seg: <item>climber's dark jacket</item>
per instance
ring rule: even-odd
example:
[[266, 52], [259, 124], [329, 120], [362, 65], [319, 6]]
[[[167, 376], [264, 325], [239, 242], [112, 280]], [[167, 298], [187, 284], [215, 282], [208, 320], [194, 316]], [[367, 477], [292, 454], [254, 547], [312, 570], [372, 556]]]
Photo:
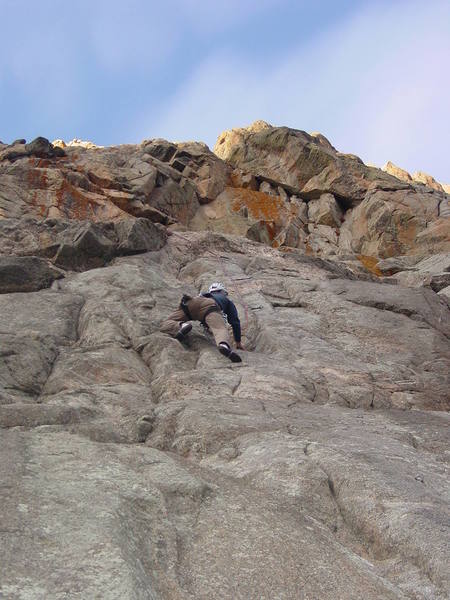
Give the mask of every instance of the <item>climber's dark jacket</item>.
[[231, 326], [233, 331], [233, 335], [236, 342], [241, 342], [241, 331], [240, 322], [237, 310], [233, 302], [228, 298], [226, 294], [220, 291], [210, 293], [208, 292], [200, 294], [205, 297], [213, 298], [223, 313], [226, 315], [228, 322]]

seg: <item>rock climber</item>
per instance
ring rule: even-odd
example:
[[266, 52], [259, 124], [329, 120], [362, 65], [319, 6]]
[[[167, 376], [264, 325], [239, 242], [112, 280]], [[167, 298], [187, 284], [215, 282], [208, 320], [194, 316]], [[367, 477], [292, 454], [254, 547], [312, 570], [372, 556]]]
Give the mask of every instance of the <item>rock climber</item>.
[[191, 320], [198, 320], [211, 331], [220, 352], [235, 363], [242, 361], [241, 357], [232, 349], [226, 321], [231, 325], [237, 349], [244, 350], [241, 341], [241, 331], [240, 322], [235, 304], [228, 297], [228, 293], [223, 284], [218, 281], [210, 285], [208, 291], [195, 297], [184, 295], [178, 308], [161, 324], [161, 331], [171, 335], [182, 342], [192, 328]]

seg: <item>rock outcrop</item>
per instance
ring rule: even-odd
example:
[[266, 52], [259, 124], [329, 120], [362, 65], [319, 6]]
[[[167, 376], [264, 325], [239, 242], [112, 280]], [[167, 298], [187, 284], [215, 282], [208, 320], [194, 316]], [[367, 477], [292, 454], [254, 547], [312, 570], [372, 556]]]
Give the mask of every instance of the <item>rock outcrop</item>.
[[96, 144], [90, 141], [87, 141], [75, 138], [67, 143], [63, 140], [59, 139], [52, 141], [52, 145], [56, 147], [64, 148], [69, 147], [82, 147], [88, 149], [101, 148], [105, 147]]
[[[216, 156], [202, 144], [147, 140], [138, 146], [94, 147], [19, 141], [0, 147], [0, 470], [1, 598], [60, 600], [64, 598], [151, 599], [207, 599], [446, 600], [450, 586], [448, 536], [448, 428], [450, 353], [450, 252], [444, 192], [367, 167], [356, 157], [339, 154], [325, 137], [260, 123], [221, 135]], [[242, 364], [229, 363], [216, 349], [209, 334], [196, 324], [183, 344], [160, 332], [161, 323], [179, 302], [182, 293], [197, 294], [215, 280], [224, 280], [240, 314], [243, 336]]]
[[358, 157], [338, 153], [324, 136], [285, 128], [277, 128], [260, 121], [248, 128], [233, 130], [220, 135], [213, 155], [204, 144], [192, 142], [175, 144], [161, 139], [145, 141], [137, 146], [127, 145], [104, 148], [76, 140], [66, 145], [56, 140], [53, 145], [42, 137], [26, 145], [22, 139], [0, 150], [0, 216], [7, 218], [35, 217], [65, 220], [116, 221], [131, 217], [144, 218], [178, 229], [211, 230], [248, 236], [276, 247], [283, 246], [294, 247], [322, 256], [345, 255], [381, 258], [407, 254], [427, 254], [449, 251], [449, 197], [440, 185], [432, 187], [415, 182], [408, 174], [388, 163], [390, 173], [364, 165]]
[[166, 241], [167, 233], [164, 227], [143, 218], [125, 218], [116, 222], [99, 222], [50, 219], [39, 220], [31, 217], [25, 217], [21, 219], [0, 219], [0, 251], [3, 255], [27, 257], [32, 261], [37, 256], [51, 259], [56, 266], [78, 271], [105, 265], [116, 256], [140, 253], [161, 248]]
[[393, 162], [388, 161], [382, 168], [382, 170], [404, 181], [421, 183], [431, 188], [441, 192], [446, 191], [448, 194], [448, 190], [445, 190], [445, 186], [436, 181], [432, 176], [426, 173], [421, 171], [416, 171], [411, 176], [408, 172], [392, 163]]
[[[398, 254], [442, 252], [449, 249], [450, 227], [448, 219], [448, 197], [438, 183], [430, 187], [433, 178], [418, 176], [415, 182], [410, 175], [388, 162], [387, 172], [364, 164], [357, 156], [338, 153], [326, 139], [285, 127], [277, 128], [263, 122], [258, 122], [247, 128], [235, 129], [220, 134], [215, 147], [215, 153], [234, 167], [250, 171], [256, 178], [271, 181], [274, 190], [281, 187], [284, 191], [281, 195], [293, 196], [309, 202], [332, 196], [342, 212], [344, 224], [341, 230], [335, 218], [336, 240], [331, 243], [329, 232], [317, 242], [317, 232], [313, 230], [311, 241], [305, 236], [297, 236], [299, 248], [311, 248], [314, 253], [329, 254], [349, 254], [386, 258]], [[273, 228], [275, 245], [279, 245], [278, 232], [286, 229], [284, 213], [279, 218], [266, 218]], [[301, 230], [301, 225], [296, 221], [292, 225]], [[266, 199], [265, 204], [273, 205], [273, 201]]]
[[98, 221], [116, 221], [129, 216], [141, 217], [166, 224], [177, 221], [185, 225], [193, 217], [201, 202], [214, 199], [223, 188], [229, 168], [202, 144], [182, 144], [178, 146], [161, 140], [152, 140], [137, 146], [127, 145], [106, 148], [72, 145], [62, 148], [53, 145], [42, 137], [29, 144], [15, 144], [0, 151], [0, 181], [2, 192], [0, 199], [0, 216], [4, 218], [31, 216], [42, 218], [72, 219]]

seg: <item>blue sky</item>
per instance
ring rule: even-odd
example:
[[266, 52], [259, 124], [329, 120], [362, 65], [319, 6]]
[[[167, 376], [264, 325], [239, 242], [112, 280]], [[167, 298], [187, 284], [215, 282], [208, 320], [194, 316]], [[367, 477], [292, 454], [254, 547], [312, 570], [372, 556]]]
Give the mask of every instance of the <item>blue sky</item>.
[[363, 160], [381, 166], [387, 159], [410, 171], [424, 170], [444, 182], [450, 182], [448, 142], [450, 135], [450, 1], [444, 0], [168, 0], [157, 2], [150, 0], [0, 0], [2, 51], [0, 55], [0, 140], [8, 143], [19, 137], [83, 138], [102, 145], [135, 142], [154, 137], [205, 141], [211, 148], [220, 132], [231, 127], [245, 126], [258, 119], [305, 130], [323, 132], [339, 150], [360, 155]]

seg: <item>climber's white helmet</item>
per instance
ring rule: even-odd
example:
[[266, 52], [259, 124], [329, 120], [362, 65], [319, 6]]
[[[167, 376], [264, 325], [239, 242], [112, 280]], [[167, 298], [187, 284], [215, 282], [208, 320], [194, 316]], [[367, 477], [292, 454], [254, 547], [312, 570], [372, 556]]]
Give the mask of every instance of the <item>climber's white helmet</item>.
[[226, 295], [227, 293], [227, 291], [224, 286], [223, 283], [219, 282], [215, 282], [211, 284], [208, 291], [210, 293], [214, 292], [223, 291]]

